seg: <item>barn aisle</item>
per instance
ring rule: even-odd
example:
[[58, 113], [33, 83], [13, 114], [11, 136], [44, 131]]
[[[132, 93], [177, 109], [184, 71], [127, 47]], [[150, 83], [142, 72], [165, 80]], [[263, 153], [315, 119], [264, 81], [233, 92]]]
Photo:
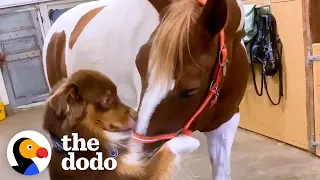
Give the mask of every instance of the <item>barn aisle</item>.
[[[308, 153], [292, 147], [250, 132], [239, 129], [237, 133], [233, 149], [232, 160], [232, 169], [233, 180], [311, 180], [320, 179], [320, 163], [319, 159]], [[21, 131], [29, 129], [44, 133], [41, 127], [42, 123], [43, 108], [23, 111], [11, 116], [4, 121], [0, 122], [0, 153], [0, 172], [2, 179], [49, 180], [47, 170], [34, 177], [29, 177], [23, 176], [17, 173], [9, 166], [6, 155], [6, 148], [9, 141], [15, 134]], [[201, 147], [194, 153], [184, 160], [181, 170], [175, 179], [180, 180], [186, 180], [190, 179], [201, 180], [212, 180], [209, 160], [207, 158], [207, 149], [204, 135], [197, 133], [194, 135], [201, 140]]]

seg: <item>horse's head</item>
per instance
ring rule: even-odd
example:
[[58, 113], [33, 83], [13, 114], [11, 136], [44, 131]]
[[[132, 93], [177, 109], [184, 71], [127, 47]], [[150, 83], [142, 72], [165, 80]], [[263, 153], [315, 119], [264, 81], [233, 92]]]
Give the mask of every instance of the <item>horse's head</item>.
[[[193, 115], [204, 99], [210, 85], [211, 73], [215, 60], [217, 59], [219, 47], [218, 35], [226, 23], [227, 19], [227, 5], [226, 0], [208, 0], [204, 6], [200, 4], [197, 0], [174, 0], [167, 8], [162, 10], [161, 15], [161, 22], [150, 38], [149, 42], [141, 47], [136, 62], [143, 81], [143, 96], [140, 106], [139, 121], [137, 129], [137, 133], [144, 135], [156, 135], [164, 133], [176, 132]], [[199, 121], [205, 117], [201, 114]], [[193, 125], [192, 129], [196, 129]]]

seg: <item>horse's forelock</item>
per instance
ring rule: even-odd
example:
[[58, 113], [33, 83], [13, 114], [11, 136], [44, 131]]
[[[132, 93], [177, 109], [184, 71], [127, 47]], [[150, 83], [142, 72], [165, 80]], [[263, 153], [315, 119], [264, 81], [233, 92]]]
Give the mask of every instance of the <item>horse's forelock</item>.
[[[183, 67], [183, 63], [185, 48], [189, 48], [187, 49], [190, 55], [189, 35], [193, 28], [196, 23], [197, 18], [200, 16], [201, 8], [202, 8], [197, 1], [193, 0], [176, 0], [168, 7], [167, 11], [162, 20], [152, 40], [153, 40], [150, 52], [149, 66], [148, 67], [150, 73], [149, 82], [155, 82], [163, 84], [170, 84], [174, 81], [173, 76], [175, 70], [178, 64], [179, 67]], [[181, 76], [181, 72], [182, 68], [180, 68], [180, 74]], [[153, 86], [150, 83], [149, 86]]]

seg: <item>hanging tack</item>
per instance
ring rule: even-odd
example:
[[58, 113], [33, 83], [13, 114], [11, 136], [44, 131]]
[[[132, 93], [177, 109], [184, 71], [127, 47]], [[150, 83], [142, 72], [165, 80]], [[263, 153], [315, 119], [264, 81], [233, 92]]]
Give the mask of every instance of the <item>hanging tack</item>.
[[271, 0], [268, 0], [268, 6], [269, 4], [268, 11], [271, 15], [272, 12], [271, 11]]

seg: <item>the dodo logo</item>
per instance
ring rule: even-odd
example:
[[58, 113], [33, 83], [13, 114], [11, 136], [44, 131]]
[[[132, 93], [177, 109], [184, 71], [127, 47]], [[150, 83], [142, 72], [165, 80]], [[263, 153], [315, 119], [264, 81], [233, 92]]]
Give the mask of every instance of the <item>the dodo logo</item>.
[[29, 131], [24, 131], [17, 134], [11, 139], [8, 145], [7, 150], [7, 156], [9, 163], [14, 170], [24, 175], [29, 176], [35, 175], [43, 171], [48, 165], [51, 159], [51, 148], [49, 143], [47, 139], [41, 134], [35, 131], [27, 130]]

